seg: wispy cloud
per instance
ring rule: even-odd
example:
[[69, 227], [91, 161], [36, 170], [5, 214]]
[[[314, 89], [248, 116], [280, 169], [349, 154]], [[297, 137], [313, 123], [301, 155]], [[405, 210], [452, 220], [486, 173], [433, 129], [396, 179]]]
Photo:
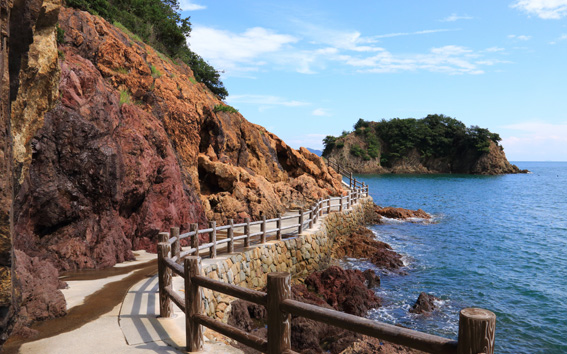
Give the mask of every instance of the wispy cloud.
[[449, 16], [439, 21], [444, 22], [454, 22], [460, 20], [472, 20], [473, 18], [473, 17], [465, 15], [458, 15], [455, 13], [454, 13]]
[[179, 4], [182, 11], [193, 11], [206, 9], [206, 6], [193, 3], [193, 1], [191, 0], [180, 0]]
[[329, 111], [327, 109], [319, 108], [318, 108], [312, 111], [312, 113], [313, 116], [329, 116], [331, 115]]
[[516, 35], [512, 34], [507, 36], [509, 37], [507, 38], [514, 39], [520, 41], [527, 41], [531, 39], [532, 37], [533, 36], [523, 35]]
[[505, 126], [502, 128], [511, 130], [510, 136], [503, 137], [502, 144], [508, 157], [517, 160], [547, 160], [551, 159], [559, 161], [563, 161], [567, 160], [567, 121], [563, 123], [555, 124], [537, 121], [532, 122], [526, 122]]
[[361, 71], [373, 73], [392, 73], [408, 71], [416, 71], [420, 70], [452, 74], [480, 74], [484, 73], [482, 66], [493, 65], [500, 61], [494, 60], [482, 60], [482, 55], [466, 47], [451, 45], [440, 47], [431, 49], [429, 53], [423, 54], [406, 54], [398, 55], [385, 51], [371, 57], [362, 58], [345, 55], [340, 58], [348, 65], [358, 67]]
[[513, 4], [509, 5], [513, 8], [516, 8], [525, 12], [531, 15], [535, 15], [543, 19], [560, 19], [567, 16], [567, 0], [516, 0]]
[[389, 38], [403, 36], [423, 35], [428, 34], [438, 33], [445, 32], [460, 31], [460, 29], [434, 29], [430, 30], [424, 30], [412, 32], [401, 32], [385, 34], [373, 36], [371, 37], [375, 39], [385, 38]]
[[558, 43], [559, 42], [566, 40], [567, 40], [567, 34], [562, 34], [561, 36], [554, 40], [549, 43], [553, 45], [554, 45]]
[[405, 36], [433, 34], [455, 29], [433, 29], [409, 32], [401, 32], [369, 36], [365, 36], [357, 31], [342, 31], [318, 27], [313, 24], [298, 22], [294, 23], [305, 36], [276, 33], [272, 30], [260, 27], [251, 28], [239, 33], [202, 26], [194, 26], [189, 42], [192, 49], [218, 69], [225, 71], [226, 75], [251, 77], [252, 73], [270, 70], [293, 71], [304, 74], [314, 74], [325, 70], [338, 64], [344, 68], [367, 73], [388, 73], [408, 71], [426, 71], [453, 74], [484, 74], [483, 67], [503, 62], [487, 57], [490, 53], [502, 50], [495, 47], [477, 51], [462, 46], [450, 45], [434, 48], [422, 53], [394, 53], [382, 46], [377, 45], [381, 39]]

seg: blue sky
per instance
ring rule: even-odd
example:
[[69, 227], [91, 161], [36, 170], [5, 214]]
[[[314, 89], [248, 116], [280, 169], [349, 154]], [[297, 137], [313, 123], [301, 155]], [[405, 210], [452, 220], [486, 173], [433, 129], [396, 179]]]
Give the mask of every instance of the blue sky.
[[421, 118], [434, 113], [443, 114], [459, 119], [467, 125], [477, 125], [500, 134], [508, 159], [514, 161], [567, 161], [567, 0], [432, 1], [414, 0], [347, 1], [325, 0], [282, 1], [252, 0], [229, 1], [180, 0], [184, 16], [190, 15], [193, 28], [189, 42], [190, 47], [223, 73], [223, 81], [230, 94], [226, 101], [240, 111], [249, 121], [264, 126], [295, 148], [301, 146], [320, 148], [325, 135], [340, 135], [343, 130], [351, 130], [357, 119], [378, 120], [385, 118]]

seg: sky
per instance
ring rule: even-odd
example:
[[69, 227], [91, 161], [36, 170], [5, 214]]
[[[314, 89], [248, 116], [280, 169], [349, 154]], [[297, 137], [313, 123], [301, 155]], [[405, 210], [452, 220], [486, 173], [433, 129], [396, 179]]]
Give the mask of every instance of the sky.
[[220, 71], [229, 95], [225, 101], [240, 111], [249, 121], [264, 126], [294, 148], [304, 146], [321, 150], [323, 137], [350, 131], [359, 118], [374, 121], [393, 118], [422, 118], [430, 114], [443, 114], [460, 120], [468, 126], [477, 125], [500, 134], [506, 155], [510, 161], [567, 161], [567, 0], [477, 0], [473, 1], [373, 0], [301, 0], [272, 1], [266, 0], [180, 0], [182, 15], [191, 17], [192, 31], [188, 41], [189, 47]]

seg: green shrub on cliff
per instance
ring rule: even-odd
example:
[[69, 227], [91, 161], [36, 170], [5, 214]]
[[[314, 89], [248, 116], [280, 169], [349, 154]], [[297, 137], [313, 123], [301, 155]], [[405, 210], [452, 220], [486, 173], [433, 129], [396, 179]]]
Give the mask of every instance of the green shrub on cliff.
[[129, 31], [133, 40], [139, 40], [147, 43], [157, 50], [169, 56], [178, 58], [190, 66], [194, 73], [197, 81], [204, 83], [213, 93], [223, 99], [229, 95], [220, 78], [220, 73], [216, 70], [201, 57], [189, 49], [186, 39], [191, 33], [191, 24], [188, 17], [184, 18], [179, 13], [179, 0], [66, 0], [66, 6], [80, 9], [102, 17], [112, 23], [116, 22]]
[[221, 112], [234, 113], [238, 113], [238, 110], [233, 107], [228, 105], [218, 104], [219, 105], [215, 105], [213, 109], [215, 113], [216, 112]]

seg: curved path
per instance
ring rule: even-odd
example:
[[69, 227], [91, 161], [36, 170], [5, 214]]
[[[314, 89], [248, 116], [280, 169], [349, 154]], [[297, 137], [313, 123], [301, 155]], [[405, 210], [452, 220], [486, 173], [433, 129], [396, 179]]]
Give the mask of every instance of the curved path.
[[[185, 323], [184, 314], [174, 305], [174, 318], [159, 318], [159, 299], [155, 260], [157, 255], [137, 252], [137, 261], [119, 264], [110, 270], [103, 278], [89, 279], [88, 272], [75, 275], [71, 280], [65, 279], [69, 285], [68, 289], [63, 290], [67, 303], [69, 314], [65, 317], [41, 322], [36, 328], [40, 333], [39, 339], [23, 343], [16, 340], [6, 344], [6, 353], [87, 354], [98, 353], [185, 353]], [[216, 340], [214, 333], [206, 331], [204, 353], [241, 353], [243, 352]], [[222, 261], [235, 254], [228, 254], [219, 247], [219, 255], [214, 259], [208, 259], [203, 251], [203, 267]], [[173, 288], [178, 291], [183, 291], [183, 280], [179, 277], [173, 277]], [[121, 302], [121, 297], [126, 289], [120, 290], [129, 279], [136, 279], [136, 283], [129, 289]], [[297, 237], [297, 229], [292, 229], [282, 233], [284, 238]], [[304, 234], [310, 233], [318, 229], [324, 215], [311, 229], [304, 230]], [[295, 219], [281, 221], [284, 226], [295, 224]], [[243, 250], [243, 245], [235, 242], [236, 254]], [[268, 242], [275, 242], [275, 233], [267, 235]], [[260, 225], [251, 226], [251, 233], [259, 231]], [[283, 216], [298, 215], [298, 211], [290, 211]], [[275, 222], [267, 224], [267, 229], [275, 229]], [[253, 245], [250, 247], [262, 247], [262, 245]]]

